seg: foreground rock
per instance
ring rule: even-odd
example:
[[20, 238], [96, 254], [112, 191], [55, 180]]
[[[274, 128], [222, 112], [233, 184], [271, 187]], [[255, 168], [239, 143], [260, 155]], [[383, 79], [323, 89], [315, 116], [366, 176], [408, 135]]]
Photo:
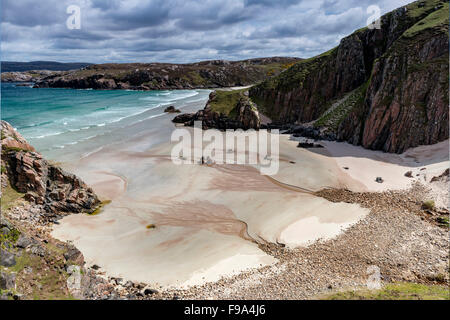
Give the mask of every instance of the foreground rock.
[[69, 212], [74, 213], [87, 212], [91, 212], [99, 205], [100, 201], [91, 189], [79, 178], [48, 162], [27, 143], [25, 139], [6, 122], [2, 120], [1, 124], [2, 142], [2, 157], [1, 161], [3, 170], [11, 187], [20, 193], [24, 193], [24, 198], [28, 201], [35, 204], [41, 205], [50, 213]]

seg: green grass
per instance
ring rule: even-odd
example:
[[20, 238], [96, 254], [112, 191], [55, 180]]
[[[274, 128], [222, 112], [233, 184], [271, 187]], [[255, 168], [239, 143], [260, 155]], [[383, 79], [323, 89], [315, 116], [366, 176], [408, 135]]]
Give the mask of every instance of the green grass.
[[98, 207], [91, 213], [87, 214], [92, 216], [100, 214], [103, 210], [105, 206], [111, 203], [111, 200], [104, 200], [106, 201], [102, 201]]
[[293, 88], [300, 86], [302, 86], [308, 75], [323, 66], [327, 61], [329, 56], [336, 52], [337, 47], [318, 55], [307, 59], [305, 59], [300, 61], [294, 64], [278, 76], [267, 80], [260, 84], [259, 86], [265, 89], [275, 89], [283, 91], [288, 91]]
[[21, 151], [28, 152], [30, 151], [22, 148], [16, 147], [2, 146], [2, 152], [7, 152], [12, 151], [19, 152]]
[[228, 91], [216, 90], [216, 98], [210, 102], [210, 105], [212, 110], [224, 115], [229, 116], [234, 108], [235, 108], [240, 98], [243, 97], [243, 94], [246, 89], [239, 90]]
[[339, 292], [323, 297], [326, 300], [450, 300], [449, 287], [440, 285], [427, 285], [412, 283], [397, 283], [385, 285], [382, 289], [376, 290], [370, 290], [366, 289], [360, 290]]
[[[408, 16], [412, 18], [418, 18], [423, 15], [427, 12], [431, 10], [435, 7], [440, 4], [442, 4], [442, 0], [419, 0], [421, 1], [416, 1], [407, 5], [406, 7]], [[419, 7], [419, 3], [421, 3], [422, 1], [425, 5], [423, 7]]]
[[8, 184], [8, 186], [7, 187], [2, 189], [1, 200], [0, 198], [1, 206], [1, 210], [7, 210], [11, 208], [17, 200], [23, 198], [24, 194], [18, 192]]
[[435, 208], [435, 202], [432, 200], [428, 200], [423, 202], [422, 207], [427, 210], [434, 210]]
[[365, 96], [369, 82], [369, 80], [361, 86], [352, 93], [339, 105], [334, 108], [335, 109], [329, 112], [325, 111], [322, 116], [318, 118], [314, 125], [317, 127], [326, 127], [332, 131], [337, 131], [340, 124], [349, 115], [351, 111], [360, 106], [361, 106], [364, 101]]
[[30, 254], [24, 251], [23, 251], [21, 255], [16, 257], [16, 264], [13, 266], [7, 268], [1, 267], [3, 269], [2, 271], [12, 272], [17, 273], [21, 272], [24, 268], [29, 266], [33, 267], [39, 265], [40, 263], [40, 258], [36, 256]]
[[12, 229], [6, 234], [4, 234], [0, 233], [0, 248], [4, 248], [12, 246], [15, 242], [16, 243], [20, 235], [20, 231], [16, 229]]
[[444, 217], [439, 217], [435, 220], [440, 224], [440, 226], [445, 228], [449, 228], [450, 224], [449, 221], [449, 217], [447, 216], [442, 216]]
[[404, 33], [403, 36], [408, 37], [413, 37], [422, 31], [426, 29], [441, 27], [448, 32], [449, 16], [449, 3], [444, 3], [442, 8], [438, 10], [433, 12], [415, 24]]

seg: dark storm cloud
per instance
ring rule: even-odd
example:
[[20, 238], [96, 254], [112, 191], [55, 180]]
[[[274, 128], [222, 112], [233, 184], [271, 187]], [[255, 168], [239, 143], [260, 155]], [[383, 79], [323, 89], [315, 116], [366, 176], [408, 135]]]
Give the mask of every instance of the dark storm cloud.
[[[4, 60], [31, 60], [48, 59], [64, 61], [116, 62], [135, 61], [159, 61], [188, 62], [209, 59], [240, 59], [275, 55], [309, 57], [327, 50], [338, 44], [340, 38], [365, 25], [368, 17], [367, 6], [377, 4], [383, 13], [410, 2], [409, 0], [338, 0], [187, 0], [48, 0], [42, 1], [20, 0], [2, 0], [2, 54]], [[81, 10], [81, 30], [69, 30], [66, 26], [68, 5], [78, 5]]]
[[65, 22], [65, 11], [67, 6], [62, 3], [61, 1], [55, 0], [46, 1], [44, 5], [41, 1], [27, 0], [2, 1], [1, 14], [1, 19], [2, 23], [8, 23], [30, 27], [50, 25], [57, 23]]

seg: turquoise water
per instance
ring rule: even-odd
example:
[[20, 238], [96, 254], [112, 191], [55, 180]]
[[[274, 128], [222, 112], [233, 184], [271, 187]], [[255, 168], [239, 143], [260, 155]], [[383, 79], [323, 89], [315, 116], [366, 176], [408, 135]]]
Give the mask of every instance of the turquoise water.
[[[7, 121], [15, 128], [39, 151], [44, 154], [59, 159], [65, 154], [76, 151], [74, 146], [78, 145], [79, 152], [97, 148], [101, 145], [137, 134], [142, 130], [160, 126], [162, 121], [165, 125], [170, 124], [170, 116], [162, 112], [166, 106], [173, 105], [182, 109], [197, 104], [196, 110], [202, 106], [208, 97], [209, 90], [183, 90], [165, 91], [85, 90], [63, 89], [34, 89], [30, 87], [19, 87], [11, 83], [1, 83], [1, 118]], [[145, 127], [139, 127], [139, 123], [145, 123]]]

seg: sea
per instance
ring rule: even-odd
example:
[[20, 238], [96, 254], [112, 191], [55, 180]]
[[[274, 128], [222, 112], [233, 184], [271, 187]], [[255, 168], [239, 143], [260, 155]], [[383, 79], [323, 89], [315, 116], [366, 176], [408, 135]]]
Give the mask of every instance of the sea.
[[148, 141], [147, 148], [170, 138], [170, 131], [175, 128], [171, 121], [175, 114], [164, 113], [165, 107], [172, 105], [184, 112], [190, 112], [203, 108], [208, 98], [210, 90], [173, 90], [151, 91], [71, 89], [45, 88], [32, 88], [32, 86], [19, 86], [15, 83], [1, 83], [1, 119], [8, 122], [32, 145], [47, 158], [58, 161], [68, 161], [80, 158], [98, 150], [105, 146], [134, 138], [149, 132], [154, 132], [152, 141]]

